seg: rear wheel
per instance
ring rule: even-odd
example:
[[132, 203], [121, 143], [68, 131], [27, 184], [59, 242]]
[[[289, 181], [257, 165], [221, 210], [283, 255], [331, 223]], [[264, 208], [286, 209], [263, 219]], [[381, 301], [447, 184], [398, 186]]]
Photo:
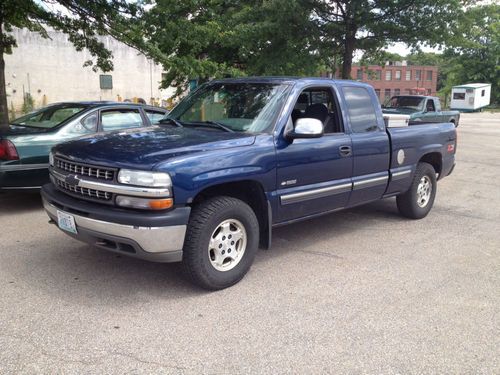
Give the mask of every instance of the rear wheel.
[[238, 199], [230, 197], [215, 197], [204, 202], [194, 208], [189, 224], [183, 251], [183, 267], [190, 280], [205, 289], [216, 290], [225, 288], [235, 284], [243, 278], [250, 268], [258, 248], [259, 236], [259, 223], [253, 210], [244, 202]]
[[402, 194], [397, 197], [397, 204], [399, 211], [403, 216], [414, 219], [420, 219], [425, 217], [430, 211], [433, 205], [437, 190], [436, 173], [433, 167], [427, 163], [423, 162], [418, 164], [410, 188], [406, 193]]

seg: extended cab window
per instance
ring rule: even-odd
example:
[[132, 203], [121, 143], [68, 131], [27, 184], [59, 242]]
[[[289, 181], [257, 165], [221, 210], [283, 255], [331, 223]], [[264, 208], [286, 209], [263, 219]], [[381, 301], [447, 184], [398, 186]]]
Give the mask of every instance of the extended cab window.
[[429, 112], [435, 112], [435, 110], [434, 101], [432, 99], [428, 99], [427, 102], [426, 107], [426, 111]]
[[103, 131], [108, 131], [139, 127], [143, 126], [142, 118], [138, 109], [113, 109], [109, 110], [105, 110], [101, 112], [101, 123]]
[[334, 95], [330, 88], [306, 88], [299, 96], [293, 110], [291, 116], [294, 124], [299, 118], [315, 118], [323, 122], [324, 129], [324, 133], [338, 133], [343, 132], [343, 128], [340, 119]]
[[352, 130], [355, 133], [363, 133], [378, 130], [378, 127], [376, 113], [370, 96], [368, 90], [362, 87], [344, 87], [343, 91], [346, 102]]

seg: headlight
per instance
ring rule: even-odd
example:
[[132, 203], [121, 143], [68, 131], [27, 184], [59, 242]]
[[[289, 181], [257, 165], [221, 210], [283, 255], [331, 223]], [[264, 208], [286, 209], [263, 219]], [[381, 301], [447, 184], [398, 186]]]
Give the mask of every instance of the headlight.
[[121, 207], [140, 209], [155, 210], [164, 210], [173, 207], [173, 198], [156, 199], [152, 199], [140, 198], [124, 196], [116, 196], [116, 204]]
[[52, 150], [49, 154], [49, 164], [50, 166], [54, 166], [54, 156], [52, 152]]
[[145, 187], [170, 187], [172, 183], [171, 179], [168, 173], [159, 172], [143, 171], [129, 170], [125, 169], [121, 169], [118, 174], [118, 182], [123, 184], [140, 186]]

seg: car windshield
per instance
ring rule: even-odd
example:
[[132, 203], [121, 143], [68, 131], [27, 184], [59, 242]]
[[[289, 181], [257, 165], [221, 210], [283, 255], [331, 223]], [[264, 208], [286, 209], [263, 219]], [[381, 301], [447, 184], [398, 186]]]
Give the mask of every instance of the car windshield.
[[180, 102], [167, 117], [176, 120], [184, 126], [208, 126], [222, 130], [241, 132], [256, 133], [269, 132], [273, 127], [275, 121], [284, 103], [289, 86], [285, 84], [261, 83], [229, 83], [219, 82], [204, 85]]
[[385, 106], [387, 108], [396, 108], [413, 110], [417, 111], [422, 109], [423, 101], [424, 103], [424, 98], [411, 96], [393, 96]]
[[62, 104], [60, 105], [53, 105], [18, 118], [12, 121], [11, 124], [29, 127], [52, 129], [71, 117], [83, 111], [87, 107], [79, 104]]

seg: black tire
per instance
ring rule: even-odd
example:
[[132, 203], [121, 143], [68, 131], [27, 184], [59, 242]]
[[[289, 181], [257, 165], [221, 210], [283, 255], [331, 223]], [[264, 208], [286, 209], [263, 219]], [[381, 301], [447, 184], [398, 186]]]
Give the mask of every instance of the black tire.
[[[408, 191], [398, 196], [397, 197], [397, 206], [401, 215], [413, 219], [423, 219], [430, 211], [434, 202], [437, 190], [436, 173], [432, 165], [421, 161], [417, 166], [412, 183]], [[419, 186], [423, 178], [427, 178], [431, 187], [430, 196], [424, 206], [422, 199], [418, 202], [420, 197], [418, 192]]]
[[[222, 196], [209, 199], [194, 207], [189, 222], [183, 250], [183, 266], [185, 273], [192, 282], [205, 289], [218, 290], [234, 285], [242, 279], [251, 267], [258, 248], [259, 240], [259, 222], [253, 210], [244, 202], [236, 198]], [[222, 271], [215, 268], [210, 259], [209, 243], [215, 230], [226, 220], [235, 220], [242, 224], [246, 232], [246, 247], [237, 264], [231, 269]]]

